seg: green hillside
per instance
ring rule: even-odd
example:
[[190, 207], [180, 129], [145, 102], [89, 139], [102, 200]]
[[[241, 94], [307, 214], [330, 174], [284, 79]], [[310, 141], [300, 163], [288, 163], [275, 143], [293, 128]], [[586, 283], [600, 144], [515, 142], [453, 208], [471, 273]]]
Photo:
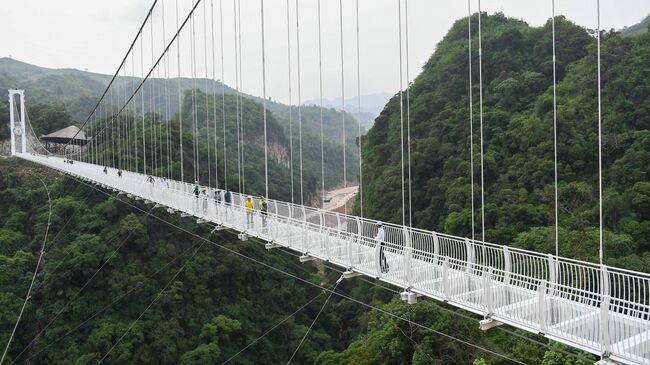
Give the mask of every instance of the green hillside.
[[[503, 244], [515, 244], [543, 252], [553, 252], [553, 136], [551, 31], [549, 23], [539, 29], [500, 15], [485, 17], [483, 47], [485, 182], [485, 204], [486, 240]], [[605, 254], [608, 262], [650, 272], [650, 223], [647, 204], [650, 175], [650, 60], [650, 34], [622, 38], [618, 33], [606, 33], [603, 45], [603, 103]], [[441, 43], [413, 84], [411, 91], [413, 218], [417, 226], [471, 237], [471, 206], [467, 44], [467, 18], [457, 22]], [[558, 153], [561, 254], [574, 258], [597, 261], [597, 228], [598, 223], [596, 66], [595, 41], [587, 31], [559, 17], [557, 21], [558, 93]], [[364, 146], [364, 179], [365, 207], [367, 215], [395, 222], [401, 222], [401, 204], [399, 138], [399, 101], [394, 97], [368, 134]], [[480, 179], [478, 81], [474, 78], [474, 124], [476, 232], [480, 233]], [[474, 57], [474, 71], [479, 68]]]
[[[71, 124], [82, 124], [110, 80], [110, 76], [69, 69], [47, 69], [8, 58], [0, 58], [0, 89], [25, 88], [30, 119], [38, 136]], [[203, 79], [172, 78], [168, 80], [152, 78], [148, 80], [142, 88], [145, 112], [154, 112], [166, 118], [164, 112], [169, 105], [170, 118], [177, 118], [179, 93], [179, 81], [184, 103], [188, 103], [187, 93], [199, 89], [202, 95], [209, 92], [211, 101], [216, 97], [219, 110], [217, 121], [221, 118], [221, 93], [223, 85], [219, 82]], [[303, 161], [306, 201], [320, 184], [321, 159], [320, 148], [320, 107], [303, 106]], [[325, 177], [326, 189], [341, 184], [343, 179], [342, 113], [326, 107], [323, 111], [324, 133]], [[291, 108], [294, 152], [294, 179], [297, 187], [299, 176], [299, 148], [297, 106], [290, 108], [284, 104], [268, 101], [267, 106], [271, 116], [283, 129], [282, 143], [289, 157], [289, 112]], [[358, 147], [356, 143], [358, 125], [354, 116], [346, 114], [346, 156], [348, 181], [358, 181]], [[114, 92], [131, 92], [142, 79], [119, 76], [115, 84]], [[242, 93], [246, 107], [256, 107], [262, 103], [262, 99]], [[245, 125], [250, 127], [249, 135], [256, 135], [262, 122], [260, 117]], [[231, 99], [237, 91], [225, 85], [225, 94]], [[226, 108], [226, 118], [233, 119], [236, 108]], [[184, 106], [185, 121], [192, 118], [187, 112], [191, 103]], [[7, 129], [0, 130], [0, 140], [7, 138]], [[261, 140], [257, 138], [248, 142], [259, 147]], [[7, 105], [0, 105], [1, 119], [8, 113], [1, 113]], [[283, 184], [280, 195], [286, 197]], [[61, 115], [67, 111], [72, 118]], [[205, 105], [205, 97], [198, 105]], [[254, 161], [260, 156], [250, 156]], [[293, 194], [298, 200], [297, 189]], [[254, 172], [251, 177], [259, 176]], [[286, 158], [285, 165], [290, 164]]]

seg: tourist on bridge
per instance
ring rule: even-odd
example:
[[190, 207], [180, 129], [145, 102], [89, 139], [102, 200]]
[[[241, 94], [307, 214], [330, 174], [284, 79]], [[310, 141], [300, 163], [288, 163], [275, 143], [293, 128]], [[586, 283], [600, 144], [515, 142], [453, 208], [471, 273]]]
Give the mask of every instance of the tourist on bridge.
[[107, 166], [105, 166], [103, 170], [104, 174], [107, 174], [108, 173]]
[[155, 182], [155, 178], [151, 175], [149, 175], [147, 179], [147, 181], [151, 184], [153, 185], [151, 185], [152, 187]]
[[201, 194], [203, 213], [204, 215], [207, 214], [208, 206], [208, 197], [206, 187], [203, 187], [201, 190]]
[[198, 199], [200, 191], [200, 186], [198, 182], [199, 181], [195, 181], [194, 189], [193, 191], [197, 199]]
[[119, 178], [121, 178], [123, 173], [124, 172], [120, 169], [118, 169], [117, 173]]
[[245, 209], [246, 213], [247, 223], [247, 227], [251, 229], [254, 224], [254, 220], [253, 216], [254, 212], [254, 205], [251, 196], [248, 196], [244, 204]]
[[262, 220], [262, 223], [263, 227], [266, 227], [266, 221], [268, 213], [268, 202], [266, 201], [264, 196], [260, 196], [259, 203], [259, 208]]
[[377, 222], [378, 231], [376, 237], [375, 235], [375, 240], [379, 242], [380, 247], [379, 252], [379, 260], [380, 268], [382, 273], [388, 273], [389, 267], [384, 251], [385, 247], [385, 243], [384, 241], [385, 237], [385, 233], [383, 227], [383, 223], [380, 221]]
[[225, 202], [226, 214], [230, 209], [230, 207], [232, 203], [232, 195], [230, 191], [225, 191], [224, 196], [224, 204]]

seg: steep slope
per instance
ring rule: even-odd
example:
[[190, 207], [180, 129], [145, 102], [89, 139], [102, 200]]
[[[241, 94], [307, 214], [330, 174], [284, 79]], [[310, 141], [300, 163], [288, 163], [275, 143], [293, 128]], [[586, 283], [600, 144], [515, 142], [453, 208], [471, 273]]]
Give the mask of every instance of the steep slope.
[[[551, 47], [550, 24], [535, 29], [520, 21], [497, 15], [484, 17], [483, 52], [486, 240], [507, 244], [515, 243], [544, 252], [553, 252], [553, 133]], [[456, 22], [411, 87], [411, 110], [413, 213], [414, 225], [471, 237], [471, 204], [467, 44], [467, 19]], [[643, 205], [650, 168], [639, 161], [648, 161], [650, 66], [650, 38], [647, 34], [624, 38], [615, 33], [604, 34], [603, 55], [603, 107], [605, 216], [608, 258], [628, 256], [626, 266], [648, 270], [633, 255], [647, 251], [650, 238], [650, 224]], [[559, 17], [557, 21], [558, 128], [561, 246], [560, 251], [571, 257], [594, 260], [597, 252], [597, 237], [592, 230], [598, 225], [596, 68], [594, 39], [584, 30]], [[399, 101], [393, 98], [367, 135], [364, 146], [364, 207], [369, 216], [401, 223], [401, 204], [399, 134]], [[476, 231], [480, 239], [480, 155], [477, 58], [473, 57], [474, 80], [474, 140]]]

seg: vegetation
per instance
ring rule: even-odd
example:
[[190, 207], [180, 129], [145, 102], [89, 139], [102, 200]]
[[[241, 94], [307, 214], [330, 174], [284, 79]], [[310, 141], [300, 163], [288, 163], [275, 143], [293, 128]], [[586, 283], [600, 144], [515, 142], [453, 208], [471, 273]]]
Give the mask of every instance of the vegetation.
[[[0, 264], [3, 274], [0, 289], [0, 342], [4, 344], [19, 310], [43, 236], [47, 214], [43, 189], [34, 174], [44, 176], [54, 196], [53, 222], [43, 268], [10, 352], [11, 360], [32, 358], [33, 363], [95, 364], [133, 323], [133, 327], [108, 356], [108, 363], [169, 363], [194, 364], [223, 362], [321, 291], [203, 241], [156, 218], [167, 220], [201, 237], [208, 237], [208, 229], [158, 210], [150, 216], [51, 171], [35, 167], [20, 169], [17, 161], [0, 162]], [[483, 17], [483, 52], [486, 239], [542, 252], [554, 252], [553, 138], [552, 76], [550, 23], [538, 29], [499, 14]], [[511, 364], [510, 357], [531, 365], [593, 364], [593, 357], [539, 337], [502, 326], [488, 332], [479, 331], [473, 315], [425, 299], [411, 306], [401, 302], [393, 291], [361, 280], [344, 281], [336, 291], [380, 309], [373, 309], [334, 295], [293, 362], [324, 365], [361, 364]], [[474, 137], [475, 185], [470, 184], [467, 18], [455, 23], [411, 87], [411, 145], [414, 225], [471, 237], [471, 189], [479, 206], [478, 74], [474, 73]], [[650, 89], [650, 33], [629, 37], [603, 32], [603, 103], [605, 255], [608, 264], [646, 271], [650, 269]], [[595, 41], [592, 34], [558, 16], [557, 25], [560, 225], [560, 253], [566, 257], [596, 261], [598, 220]], [[364, 214], [383, 220], [401, 222], [399, 100], [393, 97], [364, 140]], [[321, 297], [233, 360], [238, 364], [286, 362], [324, 301]], [[299, 265], [293, 256], [266, 252], [257, 241], [238, 242], [229, 232], [210, 236], [214, 242], [318, 284], [330, 285], [340, 276], [322, 264]], [[250, 191], [261, 192], [260, 104], [254, 100], [244, 101], [246, 179]], [[270, 141], [277, 146], [272, 159], [271, 192], [288, 200], [286, 113], [275, 110], [268, 120]], [[197, 91], [197, 119], [205, 121], [215, 112], [210, 95]], [[227, 142], [236, 141], [235, 97], [227, 96]], [[183, 129], [185, 166], [192, 166], [192, 134]], [[229, 186], [237, 185], [235, 150], [228, 149]], [[308, 156], [310, 189], [318, 185], [318, 159]], [[318, 125], [319, 109], [304, 108], [305, 125]], [[160, 131], [160, 116], [145, 114], [145, 136], [150, 139], [152, 120]], [[185, 93], [182, 118], [191, 126], [191, 93]], [[330, 133], [338, 133], [339, 113], [327, 116]], [[162, 295], [137, 322], [133, 322], [166, 285]], [[209, 142], [199, 142], [199, 154], [207, 157]], [[318, 143], [317, 134], [304, 133], [308, 144]], [[178, 175], [180, 156], [174, 156], [173, 174]], [[465, 343], [490, 349], [505, 356], [499, 357]], [[177, 141], [180, 132], [174, 126], [170, 136]], [[132, 124], [137, 135], [142, 133], [140, 122]], [[202, 159], [201, 181], [208, 176]], [[439, 334], [450, 334], [466, 343]], [[45, 329], [31, 345], [34, 336]]]
[[[498, 14], [485, 17], [483, 28], [484, 135], [485, 163], [485, 235], [487, 240], [503, 244], [512, 244], [542, 252], [554, 252], [554, 198], [552, 52], [550, 21], [539, 29]], [[470, 184], [470, 153], [467, 45], [467, 18], [455, 24], [411, 87], [411, 138], [413, 202], [413, 220], [416, 226], [471, 237], [471, 191], [475, 193], [475, 230], [480, 238], [480, 147], [477, 73], [473, 78], [474, 105], [474, 188]], [[650, 179], [650, 84], [649, 71], [650, 34], [623, 38], [616, 32], [603, 33], [602, 58], [604, 205], [606, 258], [608, 263], [637, 270], [650, 271], [650, 223], [648, 219], [647, 186]], [[597, 262], [598, 246], [598, 173], [596, 50], [594, 38], [585, 30], [558, 16], [556, 20], [557, 60], [559, 220], [561, 255]], [[401, 208], [399, 100], [395, 97], [376, 121], [364, 143], [364, 207], [367, 215], [401, 223]], [[473, 57], [473, 69], [478, 70], [477, 57]], [[472, 27], [478, 23], [475, 14]]]
[[[85, 121], [99, 97], [110, 80], [111, 76], [70, 69], [53, 70], [39, 67], [8, 58], [0, 58], [0, 89], [21, 88], [27, 90], [27, 105], [30, 115], [34, 120], [34, 108], [51, 108], [53, 112], [67, 111], [78, 126]], [[216, 100], [217, 110], [216, 120], [221, 124], [221, 90], [232, 105], [226, 105], [226, 118], [234, 120], [236, 108], [235, 90], [214, 80], [178, 78], [166, 80], [152, 77], [144, 85], [138, 99], [142, 97], [145, 113], [157, 114], [156, 120], [173, 118], [177, 121], [179, 93], [182, 93], [184, 121], [192, 120], [191, 106], [193, 100], [187, 96], [198, 89], [198, 110], [205, 116], [205, 94], [209, 95], [209, 109], [213, 111], [212, 102]], [[313, 106], [302, 106], [304, 188], [305, 201], [309, 201], [316, 193], [315, 189], [321, 185], [320, 123], [320, 108]], [[330, 108], [323, 108], [324, 140], [325, 185], [328, 189], [343, 183], [343, 161], [342, 113]], [[299, 202], [299, 157], [300, 151], [298, 133], [299, 125], [296, 105], [292, 107], [268, 100], [267, 105], [270, 117], [276, 120], [283, 130], [282, 145], [288, 154], [280, 164], [289, 165], [289, 125], [291, 120], [293, 136], [294, 178], [296, 186], [293, 197]], [[358, 147], [357, 143], [358, 127], [355, 115], [348, 113], [346, 117], [346, 144], [347, 180], [353, 182], [358, 180]], [[262, 102], [260, 98], [242, 93], [244, 115], [259, 118], [250, 120], [244, 125], [245, 133], [258, 137], [248, 143], [260, 144], [261, 113], [253, 114], [245, 112], [251, 107], [259, 109]], [[140, 82], [141, 78], [120, 76], [114, 82], [113, 93], [132, 92]], [[58, 129], [60, 125], [56, 122], [46, 128], [44, 134]], [[244, 156], [246, 161], [255, 161], [259, 155]], [[0, 134], [0, 140], [6, 138], [4, 129]], [[143, 114], [139, 107], [138, 114]]]
[[[331, 279], [318, 273], [315, 266], [301, 264], [290, 256], [268, 253], [260, 243], [252, 241], [240, 242], [230, 233], [209, 235], [209, 229], [159, 211], [150, 216], [137, 210], [149, 210], [147, 206], [131, 201], [138, 209], [117, 201], [79, 182], [45, 169], [13, 161], [0, 161], [0, 266], [3, 274], [0, 278], [0, 343], [6, 343], [23, 300], [46, 228], [48, 210], [45, 192], [36, 174], [45, 179], [53, 199], [52, 224], [48, 237], [45, 262], [9, 353], [9, 362], [16, 360], [42, 364], [95, 364], [133, 323], [131, 328], [107, 358], [108, 363], [175, 364], [198, 364], [222, 362], [321, 291], [238, 256], [236, 251], [316, 283], [327, 283]], [[236, 364], [279, 363], [288, 359], [324, 300], [323, 295], [250, 349], [237, 357]], [[312, 363], [321, 348], [338, 347], [333, 325], [339, 321], [329, 310], [316, 325], [295, 359], [296, 363]], [[138, 316], [159, 294], [163, 293], [136, 323]], [[229, 252], [203, 240], [203, 236], [233, 251]], [[174, 228], [171, 224], [179, 225], [189, 233]]]

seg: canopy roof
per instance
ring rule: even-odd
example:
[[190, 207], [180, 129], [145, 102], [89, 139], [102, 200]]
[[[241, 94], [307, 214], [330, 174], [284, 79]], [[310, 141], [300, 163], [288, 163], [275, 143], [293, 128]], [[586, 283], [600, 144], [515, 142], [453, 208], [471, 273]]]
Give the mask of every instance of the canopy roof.
[[91, 140], [85, 136], [84, 132], [79, 130], [79, 128], [75, 126], [69, 126], [62, 129], [51, 133], [46, 135], [40, 136], [44, 141], [56, 143], [67, 143], [69, 142], [75, 144], [85, 144]]

